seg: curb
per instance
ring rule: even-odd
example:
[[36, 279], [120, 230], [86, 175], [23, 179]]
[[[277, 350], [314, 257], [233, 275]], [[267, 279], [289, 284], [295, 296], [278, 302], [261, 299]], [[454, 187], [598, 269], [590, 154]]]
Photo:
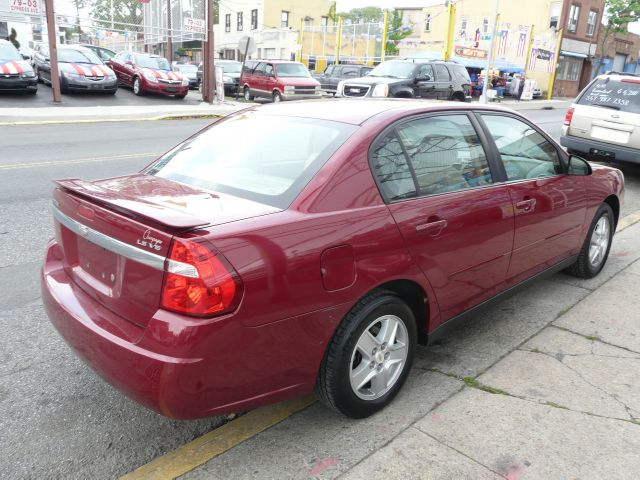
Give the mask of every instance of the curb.
[[150, 116], [138, 117], [97, 118], [98, 117], [91, 118], [69, 119], [69, 120], [57, 118], [38, 120], [27, 120], [5, 121], [0, 120], [0, 126], [17, 126], [40, 125], [65, 124], [87, 124], [96, 123], [119, 122], [154, 121], [161, 120], [177, 120], [200, 119], [213, 119], [222, 118], [226, 115], [204, 112], [202, 113], [190, 113], [174, 115], [170, 114], [166, 114]]

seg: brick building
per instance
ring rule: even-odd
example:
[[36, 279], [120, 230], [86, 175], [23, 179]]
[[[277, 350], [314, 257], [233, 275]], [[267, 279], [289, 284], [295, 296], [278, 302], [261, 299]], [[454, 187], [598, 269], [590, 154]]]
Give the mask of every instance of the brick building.
[[575, 97], [592, 77], [592, 69], [598, 41], [604, 9], [604, 0], [565, 0], [561, 2], [556, 2], [554, 13], [551, 17], [551, 23], [558, 21], [557, 28], [563, 28], [563, 36], [553, 92], [555, 96]]
[[602, 51], [599, 44], [594, 63], [595, 68], [597, 68], [599, 73], [603, 73], [610, 70], [615, 71], [631, 73], [640, 73], [640, 35], [628, 32], [623, 33], [612, 33], [607, 40]]

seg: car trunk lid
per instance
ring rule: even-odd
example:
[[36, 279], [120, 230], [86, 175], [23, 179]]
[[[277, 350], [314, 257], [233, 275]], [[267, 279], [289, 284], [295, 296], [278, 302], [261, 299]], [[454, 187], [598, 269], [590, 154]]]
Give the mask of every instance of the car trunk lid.
[[216, 225], [279, 211], [275, 208], [235, 197], [209, 192], [150, 175], [134, 175], [95, 182], [89, 182], [75, 179], [60, 181], [54, 193], [54, 214], [57, 240], [64, 252], [63, 265], [70, 278], [91, 297], [118, 315], [142, 327], [146, 326], [159, 307], [166, 260], [173, 235], [200, 227]]

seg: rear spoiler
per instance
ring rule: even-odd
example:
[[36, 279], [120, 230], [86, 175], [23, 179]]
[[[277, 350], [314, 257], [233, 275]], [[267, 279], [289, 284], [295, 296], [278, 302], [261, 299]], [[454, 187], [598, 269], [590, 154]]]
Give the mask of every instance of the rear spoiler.
[[59, 188], [102, 205], [130, 217], [142, 217], [155, 223], [174, 229], [185, 230], [208, 225], [210, 222], [184, 211], [173, 209], [167, 206], [160, 206], [142, 199], [130, 197], [119, 192], [117, 196], [111, 191], [91, 182], [78, 179], [67, 179], [54, 182]]

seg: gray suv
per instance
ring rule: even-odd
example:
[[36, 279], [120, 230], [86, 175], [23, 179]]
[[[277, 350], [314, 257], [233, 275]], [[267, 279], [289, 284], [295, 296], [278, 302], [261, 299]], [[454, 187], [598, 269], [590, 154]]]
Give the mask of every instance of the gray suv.
[[471, 82], [467, 71], [465, 67], [454, 62], [412, 59], [403, 59], [382, 62], [371, 71], [367, 76], [343, 81], [338, 84], [336, 96], [349, 97], [381, 97], [404, 98], [418, 98], [450, 100], [471, 102]]

